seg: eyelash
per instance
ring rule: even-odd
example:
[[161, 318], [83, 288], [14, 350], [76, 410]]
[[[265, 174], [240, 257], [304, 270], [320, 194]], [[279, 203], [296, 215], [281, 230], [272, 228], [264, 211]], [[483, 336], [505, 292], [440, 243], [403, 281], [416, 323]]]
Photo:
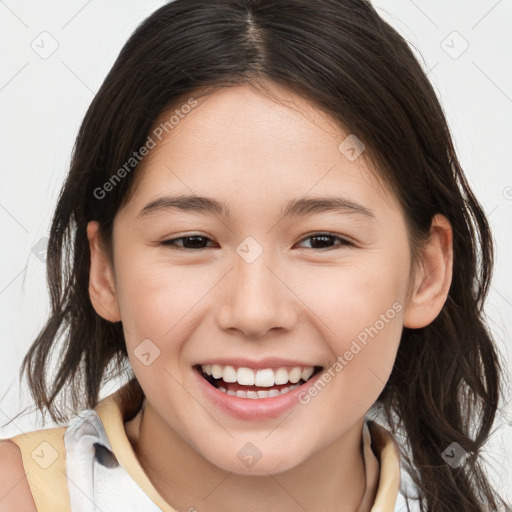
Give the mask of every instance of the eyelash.
[[[213, 241], [211, 239], [202, 235], [189, 235], [185, 236], [167, 240], [161, 242], [161, 245], [174, 248], [180, 248], [177, 250], [193, 251], [197, 251], [203, 249], [207, 249], [208, 247], [201, 248], [197, 249], [193, 249], [180, 246], [175, 244], [176, 241], [188, 239], [192, 238], [199, 239], [204, 239], [209, 241]], [[314, 233], [307, 236], [300, 240], [299, 243], [309, 239], [318, 238], [328, 238], [335, 239], [341, 242], [337, 247], [341, 248], [345, 246], [354, 246], [354, 243], [344, 238], [330, 233], [324, 232], [320, 232], [318, 233]], [[317, 248], [316, 250], [324, 251], [329, 250], [336, 248], [336, 245], [335, 247]], [[309, 247], [311, 248], [301, 248], [304, 249], [310, 249], [315, 250], [315, 248]]]

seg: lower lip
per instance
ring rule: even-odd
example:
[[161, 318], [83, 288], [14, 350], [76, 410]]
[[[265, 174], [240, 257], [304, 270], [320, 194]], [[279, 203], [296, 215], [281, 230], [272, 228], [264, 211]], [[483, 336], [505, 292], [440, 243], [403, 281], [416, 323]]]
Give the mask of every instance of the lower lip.
[[261, 398], [256, 399], [244, 398], [229, 395], [219, 390], [212, 385], [204, 378], [195, 367], [193, 371], [198, 381], [198, 385], [207, 398], [229, 415], [239, 419], [248, 420], [262, 420], [279, 417], [290, 409], [300, 404], [299, 395], [308, 389], [321, 375], [322, 371], [319, 372], [302, 385], [284, 394], [275, 397]]

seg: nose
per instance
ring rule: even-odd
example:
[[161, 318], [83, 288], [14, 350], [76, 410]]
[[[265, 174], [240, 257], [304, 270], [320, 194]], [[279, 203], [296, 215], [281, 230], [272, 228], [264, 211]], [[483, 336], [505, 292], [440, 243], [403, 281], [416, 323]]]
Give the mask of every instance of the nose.
[[272, 263], [264, 251], [260, 257], [251, 263], [246, 262], [243, 258], [236, 256], [232, 270], [226, 275], [223, 281], [221, 296], [221, 304], [217, 314], [217, 322], [220, 328], [227, 330], [237, 330], [243, 332], [247, 338], [256, 339], [263, 337], [271, 330], [292, 330], [298, 319], [299, 301], [286, 282], [286, 272], [280, 267]]

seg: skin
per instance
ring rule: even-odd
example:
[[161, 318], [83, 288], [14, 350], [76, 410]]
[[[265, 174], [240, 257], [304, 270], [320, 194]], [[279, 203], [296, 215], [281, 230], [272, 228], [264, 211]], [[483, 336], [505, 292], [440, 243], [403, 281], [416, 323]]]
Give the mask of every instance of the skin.
[[[414, 328], [426, 326], [437, 316], [446, 299], [452, 275], [452, 234], [449, 222], [439, 214], [433, 220], [431, 234], [410, 282], [411, 256], [405, 220], [396, 198], [371, 175], [363, 155], [352, 162], [337, 148], [347, 135], [331, 118], [300, 97], [274, 84], [274, 91], [295, 106], [289, 109], [245, 85], [216, 91], [183, 119], [145, 158], [142, 177], [130, 202], [118, 212], [114, 223], [112, 264], [102, 250], [96, 220], [87, 225], [91, 252], [90, 296], [97, 313], [109, 321], [122, 320], [131, 364], [146, 396], [145, 411], [135, 451], [141, 464], [158, 491], [177, 511], [196, 507], [199, 511], [280, 510], [356, 511], [366, 488], [361, 443], [364, 418], [391, 374], [403, 326]], [[278, 419], [245, 421], [228, 416], [203, 396], [193, 378], [192, 365], [215, 357], [290, 357], [328, 368], [366, 327], [372, 326], [397, 301], [404, 308], [306, 405], [300, 404]], [[183, 194], [208, 196], [228, 204], [231, 218], [168, 209], [138, 219], [139, 210], [156, 197]], [[289, 199], [305, 197], [343, 196], [372, 210], [375, 218], [348, 212], [326, 212], [282, 219], [281, 211]], [[248, 235], [257, 240], [264, 252], [250, 265], [235, 250]], [[160, 349], [160, 355], [146, 367], [133, 352], [148, 337]], [[242, 465], [236, 453], [249, 441], [262, 452], [262, 458], [251, 468]], [[168, 247], [160, 242], [193, 234], [208, 237], [198, 249], [182, 250], [183, 239]], [[316, 247], [308, 235], [326, 231], [351, 241], [354, 245], [343, 245], [335, 237]]]

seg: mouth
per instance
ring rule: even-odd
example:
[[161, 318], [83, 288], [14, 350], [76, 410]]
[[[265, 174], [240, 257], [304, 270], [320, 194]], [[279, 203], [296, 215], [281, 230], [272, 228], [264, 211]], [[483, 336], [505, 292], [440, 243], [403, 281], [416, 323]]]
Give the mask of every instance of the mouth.
[[236, 367], [228, 365], [197, 364], [193, 367], [207, 383], [224, 394], [239, 398], [258, 400], [264, 400], [284, 395], [306, 383], [323, 370], [323, 366], [306, 366], [267, 368], [255, 370], [245, 367]]

